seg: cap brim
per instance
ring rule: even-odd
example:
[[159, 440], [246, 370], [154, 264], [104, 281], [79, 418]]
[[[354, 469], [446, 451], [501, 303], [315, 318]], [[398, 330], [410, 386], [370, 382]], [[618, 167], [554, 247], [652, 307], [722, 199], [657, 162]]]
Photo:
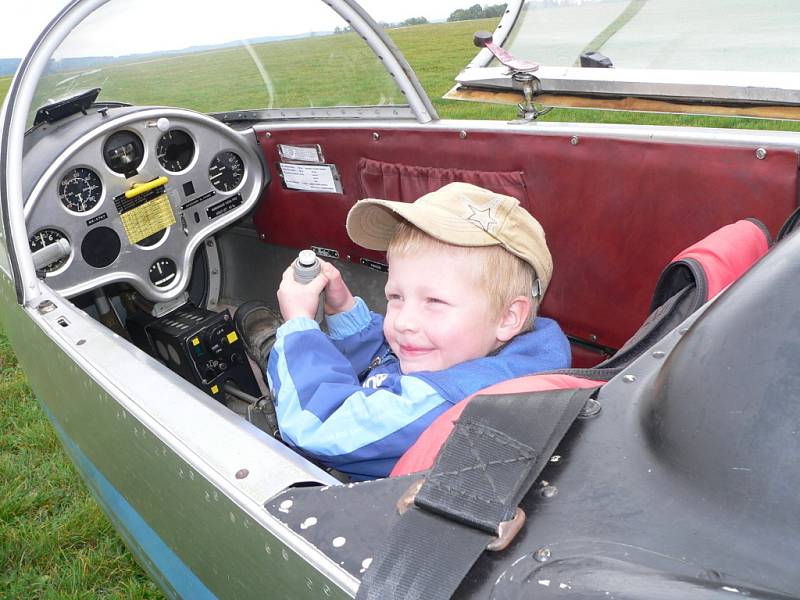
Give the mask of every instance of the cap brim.
[[429, 206], [424, 205], [376, 199], [365, 199], [356, 203], [351, 209], [347, 217], [346, 228], [349, 236], [357, 244], [368, 249], [385, 251], [401, 219], [405, 220], [432, 237], [451, 244], [462, 246], [488, 246], [502, 244], [496, 238], [451, 213]]

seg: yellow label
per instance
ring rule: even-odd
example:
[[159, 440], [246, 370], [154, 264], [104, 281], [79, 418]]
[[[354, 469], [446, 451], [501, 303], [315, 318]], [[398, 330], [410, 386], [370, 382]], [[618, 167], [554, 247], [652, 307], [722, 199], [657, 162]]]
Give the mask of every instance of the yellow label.
[[228, 343], [231, 344], [235, 343], [238, 339], [237, 333], [235, 331], [231, 331], [227, 336]]
[[212, 393], [212, 394], [216, 394], [219, 392], [219, 388], [217, 385], [213, 385], [210, 389]]
[[139, 206], [120, 215], [130, 243], [135, 244], [149, 236], [176, 223], [175, 217], [167, 194], [163, 194]]
[[196, 346], [200, 344], [200, 341], [198, 337], [196, 337], [191, 340], [193, 346]]

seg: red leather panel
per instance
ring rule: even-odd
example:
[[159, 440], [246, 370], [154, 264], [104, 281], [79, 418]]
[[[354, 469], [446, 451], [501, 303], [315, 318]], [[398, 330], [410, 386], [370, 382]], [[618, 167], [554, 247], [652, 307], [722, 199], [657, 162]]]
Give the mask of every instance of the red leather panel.
[[518, 171], [506, 172], [458, 169], [446, 169], [422, 166], [411, 166], [398, 163], [389, 163], [362, 158], [358, 165], [361, 194], [365, 197], [408, 202], [413, 202], [421, 196], [450, 183], [457, 182], [468, 183], [491, 190], [496, 193], [515, 197], [523, 202], [522, 206], [528, 210], [527, 200], [528, 194], [525, 186], [524, 173]]
[[[753, 149], [583, 137], [573, 146], [569, 137], [472, 132], [463, 140], [457, 131], [346, 129], [297, 129], [258, 135], [274, 180], [255, 216], [258, 231], [271, 243], [299, 248], [314, 245], [337, 250], [342, 258], [357, 261], [362, 257], [383, 261], [382, 253], [363, 250], [350, 242], [343, 227], [348, 208], [363, 195], [358, 176], [358, 164], [363, 158], [402, 165], [500, 172], [522, 171], [528, 198], [519, 198], [544, 226], [555, 264], [554, 276], [541, 312], [557, 319], [568, 334], [609, 347], [619, 347], [644, 321], [659, 273], [676, 253], [722, 226], [747, 217], [760, 218], [774, 234], [796, 205], [798, 157], [794, 151], [769, 148], [765, 160], [757, 160]], [[321, 144], [327, 162], [337, 164], [345, 195], [291, 191], [282, 188], [277, 169], [277, 144]]]

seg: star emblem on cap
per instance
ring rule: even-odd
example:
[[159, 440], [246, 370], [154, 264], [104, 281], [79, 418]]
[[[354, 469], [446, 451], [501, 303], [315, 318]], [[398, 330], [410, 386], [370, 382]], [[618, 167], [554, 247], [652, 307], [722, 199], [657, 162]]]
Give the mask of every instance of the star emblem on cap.
[[490, 228], [498, 223], [492, 216], [490, 207], [481, 210], [472, 205], [467, 206], [471, 210], [471, 214], [467, 217], [467, 221], [473, 223], [489, 234], [490, 232]]

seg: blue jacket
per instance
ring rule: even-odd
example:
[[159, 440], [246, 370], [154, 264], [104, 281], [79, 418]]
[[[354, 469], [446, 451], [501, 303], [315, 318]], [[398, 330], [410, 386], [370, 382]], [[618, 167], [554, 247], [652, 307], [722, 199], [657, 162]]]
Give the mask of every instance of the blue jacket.
[[389, 349], [382, 334], [383, 316], [369, 312], [362, 299], [357, 298], [355, 308], [327, 318], [329, 335], [324, 334], [314, 320], [304, 317], [291, 319], [279, 327], [267, 368], [267, 378], [275, 400], [279, 426], [284, 440], [310, 457], [360, 480], [386, 476], [397, 461], [434, 419], [454, 404], [481, 389], [501, 381], [542, 371], [570, 367], [570, 349], [567, 339], [555, 321], [540, 317], [536, 319], [533, 331], [517, 336], [493, 355], [464, 362], [444, 370], [402, 374], [398, 360]]

